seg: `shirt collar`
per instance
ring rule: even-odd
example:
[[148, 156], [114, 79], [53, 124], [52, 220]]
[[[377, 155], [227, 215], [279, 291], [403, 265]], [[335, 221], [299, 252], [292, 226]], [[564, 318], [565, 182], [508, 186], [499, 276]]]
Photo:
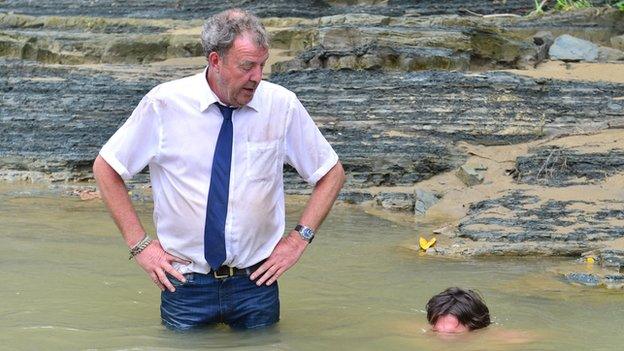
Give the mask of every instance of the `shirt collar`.
[[[209, 106], [215, 103], [219, 103], [223, 105], [227, 105], [220, 101], [216, 94], [212, 90], [209, 85], [206, 76], [208, 68], [207, 66], [201, 74], [196, 75], [198, 76], [199, 87], [198, 91], [200, 95], [199, 98], [199, 110], [202, 112], [206, 110]], [[254, 94], [251, 101], [244, 106], [246, 106], [258, 112], [260, 103], [259, 105], [258, 91], [259, 85]]]

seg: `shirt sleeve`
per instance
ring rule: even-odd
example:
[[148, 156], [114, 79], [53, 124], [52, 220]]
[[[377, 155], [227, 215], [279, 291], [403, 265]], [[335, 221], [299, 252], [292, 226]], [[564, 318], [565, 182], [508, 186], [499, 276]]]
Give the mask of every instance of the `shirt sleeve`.
[[102, 158], [125, 180], [131, 179], [133, 176], [145, 168], [158, 154], [160, 143], [160, 130], [161, 126], [157, 108], [158, 102], [146, 95], [141, 101], [127, 120], [115, 133], [102, 148], [99, 153]]
[[306, 110], [298, 99], [294, 96], [290, 111], [290, 119], [285, 134], [286, 162], [295, 168], [301, 177], [310, 184], [314, 184], [326, 174], [338, 161], [338, 156], [326, 139], [324, 137]]

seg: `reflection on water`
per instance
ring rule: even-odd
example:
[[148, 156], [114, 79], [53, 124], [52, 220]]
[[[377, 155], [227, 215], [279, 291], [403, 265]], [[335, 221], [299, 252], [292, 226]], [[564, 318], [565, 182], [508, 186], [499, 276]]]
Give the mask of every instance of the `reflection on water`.
[[[159, 292], [134, 262], [127, 260], [127, 250], [101, 202], [38, 196], [38, 189], [3, 185], [0, 189], [0, 238], [0, 260], [4, 277], [0, 297], [0, 350], [49, 350], [193, 350], [216, 349], [249, 350], [317, 350], [321, 349], [390, 350], [416, 349], [421, 350], [503, 350], [620, 349], [624, 319], [624, 295], [620, 292], [572, 287], [559, 281], [550, 270], [562, 260], [535, 259], [448, 260], [424, 257], [404, 248], [405, 244], [415, 242], [416, 233], [428, 228], [405, 228], [345, 207], [337, 207], [327, 220], [317, 238], [297, 265], [280, 280], [282, 303], [281, 323], [275, 329], [257, 333], [235, 333], [220, 327], [187, 334], [172, 333], [164, 329], [159, 322]], [[483, 333], [446, 341], [426, 333], [424, 306], [429, 297], [451, 285], [476, 288], [483, 294], [492, 312], [495, 325]], [[505, 330], [525, 331], [533, 335], [533, 341], [517, 346], [491, 336]], [[141, 204], [138, 209], [145, 224], [151, 223], [151, 208]], [[294, 225], [298, 210], [289, 209], [289, 226]]]

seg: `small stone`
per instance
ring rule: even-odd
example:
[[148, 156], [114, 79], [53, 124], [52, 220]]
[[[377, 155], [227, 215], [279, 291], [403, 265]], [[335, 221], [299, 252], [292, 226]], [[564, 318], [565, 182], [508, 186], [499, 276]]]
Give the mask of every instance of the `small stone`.
[[464, 165], [460, 167], [456, 173], [457, 177], [467, 186], [471, 186], [483, 183], [485, 177], [476, 169], [468, 165]]
[[485, 165], [480, 163], [478, 164], [468, 164], [469, 167], [471, 167], [477, 171], [485, 171], [489, 168]]
[[610, 39], [611, 44], [615, 49], [624, 50], [624, 35], [618, 35], [620, 36], [615, 36]]
[[600, 282], [599, 278], [596, 275], [587, 273], [569, 273], [565, 275], [565, 279], [570, 283], [574, 284], [578, 284], [588, 286], [597, 286]]
[[449, 237], [457, 237], [457, 232], [456, 234], [454, 226], [450, 225], [449, 225], [433, 230], [432, 232], [433, 234], [442, 235]]
[[418, 188], [414, 191], [414, 197], [415, 201], [414, 210], [415, 215], [423, 215], [426, 213], [427, 209], [434, 205], [438, 201], [438, 197], [434, 193]]
[[537, 47], [537, 51], [536, 55], [534, 59], [534, 65], [536, 65], [548, 58], [548, 52], [550, 48], [554, 41], [554, 35], [550, 32], [544, 31], [540, 31], [533, 36], [533, 42]]
[[345, 202], [345, 203], [354, 204], [360, 204], [367, 201], [372, 201], [373, 197], [371, 194], [363, 192], [353, 191], [344, 191], [339, 194], [339, 195], [338, 199]]
[[546, 46], [549, 48], [554, 42], [554, 37], [552, 33], [548, 31], [540, 31], [534, 35], [533, 38], [534, 44], [540, 46]]
[[449, 226], [444, 226], [446, 227], [439, 228], [432, 231], [435, 234], [440, 234], [444, 233], [444, 232], [448, 227]]
[[598, 59], [596, 59], [600, 62], [604, 62], [619, 61], [624, 60], [624, 52], [620, 50], [612, 48], [606, 47], [599, 47], [598, 52]]
[[413, 195], [409, 194], [401, 193], [380, 193], [375, 196], [376, 203], [384, 209], [388, 209], [394, 211], [413, 211], [414, 207], [414, 200]]
[[553, 59], [567, 61], [597, 61], [599, 53], [599, 47], [594, 43], [565, 34], [558, 37], [550, 48], [549, 51], [549, 56]]
[[622, 274], [614, 273], [616, 274], [608, 274], [604, 276], [604, 282], [605, 286], [609, 289], [624, 289], [624, 275]]

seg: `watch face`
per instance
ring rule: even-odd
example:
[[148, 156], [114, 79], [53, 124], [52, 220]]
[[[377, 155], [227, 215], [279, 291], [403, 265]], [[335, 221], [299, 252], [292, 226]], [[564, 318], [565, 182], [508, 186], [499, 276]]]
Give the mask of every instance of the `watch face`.
[[314, 235], [313, 231], [309, 228], [304, 228], [301, 232], [302, 236], [306, 239], [311, 239]]
[[310, 228], [302, 225], [297, 225], [294, 229], [299, 233], [302, 238], [310, 243], [311, 243], [314, 237], [314, 231]]

